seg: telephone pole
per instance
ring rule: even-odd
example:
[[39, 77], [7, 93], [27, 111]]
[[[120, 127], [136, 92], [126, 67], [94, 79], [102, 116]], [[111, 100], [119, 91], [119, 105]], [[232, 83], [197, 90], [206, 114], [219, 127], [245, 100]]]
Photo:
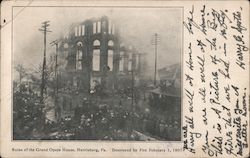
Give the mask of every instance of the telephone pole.
[[55, 77], [56, 85], [54, 95], [55, 93], [55, 116], [58, 121], [59, 116], [58, 109], [58, 70], [57, 72], [58, 66], [57, 62], [58, 52], [58, 42], [60, 42], [56, 40], [54, 41], [53, 41], [50, 43], [53, 47], [55, 44], [56, 48], [55, 61]]
[[134, 72], [133, 67], [131, 73], [132, 81], [131, 79], [132, 83], [131, 81], [131, 87], [132, 93], [131, 94], [132, 96], [131, 99], [132, 97], [131, 102], [132, 112], [134, 109]]
[[155, 59], [154, 74], [154, 86], [156, 86], [156, 82], [157, 68], [157, 50], [158, 42], [160, 42], [160, 39], [158, 34], [156, 33], [155, 32], [154, 37], [152, 41], [152, 45], [156, 46], [155, 47]]
[[46, 89], [46, 76], [47, 78], [46, 73], [46, 36], [48, 32], [53, 32], [49, 30], [48, 29], [49, 25], [50, 27], [49, 21], [44, 21], [42, 24], [41, 28], [38, 30], [41, 31], [44, 35], [44, 54], [43, 59], [42, 72], [42, 76], [41, 91], [41, 102], [45, 101], [44, 100], [44, 92]]

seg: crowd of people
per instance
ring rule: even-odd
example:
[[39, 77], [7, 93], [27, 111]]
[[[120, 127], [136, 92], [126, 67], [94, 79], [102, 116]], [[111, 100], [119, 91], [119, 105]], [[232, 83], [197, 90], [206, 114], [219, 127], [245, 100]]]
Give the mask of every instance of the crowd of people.
[[145, 116], [141, 119], [142, 123], [141, 122], [142, 126], [141, 131], [150, 135], [154, 136], [159, 139], [162, 140], [170, 140], [168, 141], [175, 140], [180, 140], [181, 136], [180, 122], [178, 121], [181, 121], [177, 119], [173, 119], [171, 122], [169, 119], [165, 119], [156, 117], [152, 117], [152, 115], [143, 115]]
[[90, 105], [83, 104], [83, 106], [76, 107], [74, 117], [68, 117], [61, 119], [58, 123], [54, 123], [50, 122], [47, 129], [51, 129], [51, 123], [55, 127], [56, 125], [59, 132], [54, 136], [45, 138], [48, 139], [53, 139], [56, 137], [56, 139], [68, 139], [91, 140], [121, 140], [140, 139], [133, 135], [131, 124], [132, 126], [132, 113], [131, 113], [120, 106], [119, 105], [111, 107], [110, 105], [104, 104], [95, 105], [88, 106]]
[[[127, 109], [122, 105], [114, 105], [91, 103], [87, 102], [82, 105], [75, 108], [74, 117], [67, 117], [62, 119], [56, 123], [55, 122], [51, 122], [47, 124], [48, 129], [52, 135], [45, 138], [46, 139], [55, 139], [96, 140], [142, 140], [139, 135], [137, 135], [135, 131], [142, 133], [149, 137], [155, 138], [158, 140], [180, 140], [180, 125], [177, 119], [167, 120], [161, 119], [150, 114], [149, 108], [144, 111], [132, 111]], [[53, 135], [53, 130], [58, 132]]]
[[95, 95], [100, 95], [97, 88], [91, 96], [87, 100], [83, 100], [81, 104], [73, 108], [74, 111], [73, 114], [62, 118], [56, 122], [50, 121], [46, 122], [45, 131], [47, 131], [47, 135], [42, 139], [63, 139], [90, 140], [143, 140], [135, 133], [139, 132], [148, 136], [149, 137], [155, 138], [158, 140], [180, 140], [181, 136], [180, 118], [169, 119], [169, 116], [159, 117], [157, 113], [154, 113], [150, 106], [147, 108], [138, 106], [139, 99], [144, 101], [142, 102], [147, 102], [141, 94], [140, 96], [139, 89], [134, 88], [134, 93], [133, 97], [134, 101], [134, 107], [131, 107], [131, 89], [127, 88], [123, 89], [118, 92], [113, 94], [112, 99], [119, 98], [118, 102], [109, 101], [105, 102], [103, 101], [104, 97], [95, 97], [95, 99], [90, 99]]

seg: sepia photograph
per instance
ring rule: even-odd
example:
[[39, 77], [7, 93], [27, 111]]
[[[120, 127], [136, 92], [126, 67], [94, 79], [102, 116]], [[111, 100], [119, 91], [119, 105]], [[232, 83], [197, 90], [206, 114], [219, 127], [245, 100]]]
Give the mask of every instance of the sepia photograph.
[[97, 140], [106, 141], [181, 141], [182, 111], [182, 54], [183, 45], [182, 16], [182, 7], [114, 7], [67, 6], [62, 7], [52, 6], [48, 7], [42, 6], [37, 7], [33, 6], [21, 7], [15, 5], [12, 9], [12, 18], [16, 20], [12, 21], [12, 140], [62, 140], [93, 141]]
[[55, 0], [48, 1], [34, 0], [1, 1], [1, 32], [1, 63], [1, 71], [0, 157], [70, 157], [74, 158], [83, 157], [146, 157], [249, 157], [249, 88], [249, 2], [245, 0], [228, 2], [222, 1], [165, 1], [147, 0], [123, 1]]

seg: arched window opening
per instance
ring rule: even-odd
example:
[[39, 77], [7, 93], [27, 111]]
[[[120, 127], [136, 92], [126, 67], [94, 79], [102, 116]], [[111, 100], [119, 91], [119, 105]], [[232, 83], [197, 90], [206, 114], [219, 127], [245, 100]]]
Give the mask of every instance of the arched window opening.
[[83, 43], [81, 42], [77, 42], [77, 46], [81, 47], [82, 45], [83, 47]]
[[108, 66], [110, 69], [111, 72], [113, 69], [113, 54], [114, 54], [113, 50], [108, 50]]
[[114, 46], [114, 42], [111, 40], [109, 40], [108, 45], [109, 46]]
[[94, 49], [93, 54], [92, 67], [93, 71], [100, 71], [100, 50], [98, 49]]
[[100, 46], [100, 41], [99, 40], [95, 40], [93, 43], [94, 46]]

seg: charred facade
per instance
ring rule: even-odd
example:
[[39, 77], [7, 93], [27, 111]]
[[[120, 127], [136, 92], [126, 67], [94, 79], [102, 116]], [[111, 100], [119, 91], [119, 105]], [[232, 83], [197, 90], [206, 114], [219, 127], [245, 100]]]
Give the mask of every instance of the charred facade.
[[140, 85], [142, 66], [145, 59], [143, 54], [138, 52], [132, 45], [125, 46], [123, 43], [120, 36], [118, 28], [108, 17], [104, 16], [98, 19], [89, 19], [79, 23], [73, 24], [69, 30], [69, 34], [62, 39], [59, 48], [58, 70], [59, 72], [59, 92], [61, 97], [58, 98], [58, 106], [56, 110], [56, 119], [75, 116], [75, 109], [81, 105], [82, 105], [82, 99], [88, 95], [94, 93], [98, 96], [103, 95], [112, 95], [115, 93], [121, 93], [125, 91], [131, 94], [132, 86], [138, 86]]
[[100, 84], [103, 88], [108, 90], [118, 88], [118, 82], [120, 78], [123, 78], [133, 71], [138, 75], [140, 70], [141, 55], [133, 47], [129, 46], [123, 46], [119, 33], [119, 30], [114, 23], [105, 16], [98, 19], [90, 19], [83, 22], [72, 25], [68, 36], [63, 39], [60, 47], [61, 53], [61, 57], [65, 58], [66, 62], [63, 75], [65, 80], [61, 82], [63, 82], [69, 86], [77, 87], [80, 92], [90, 92], [93, 87], [97, 84]]

